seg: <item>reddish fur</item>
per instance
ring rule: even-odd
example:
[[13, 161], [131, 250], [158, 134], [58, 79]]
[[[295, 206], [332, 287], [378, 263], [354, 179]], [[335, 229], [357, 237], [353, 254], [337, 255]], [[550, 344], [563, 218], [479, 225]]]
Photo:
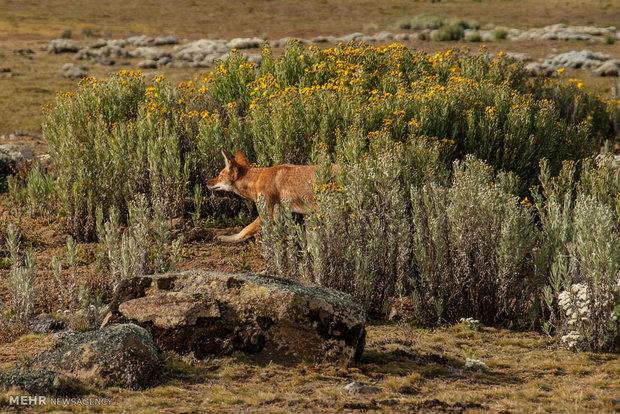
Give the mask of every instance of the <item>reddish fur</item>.
[[[272, 218], [274, 205], [280, 205], [284, 199], [289, 201], [293, 212], [304, 214], [308, 213], [308, 205], [311, 209], [314, 205], [311, 187], [314, 183], [315, 165], [296, 165], [286, 164], [263, 168], [253, 168], [241, 151], [237, 151], [235, 158], [222, 150], [227, 165], [218, 176], [208, 181], [207, 186], [213, 190], [218, 184], [230, 186], [222, 189], [234, 192], [247, 199], [257, 202], [260, 194], [264, 195], [269, 214]], [[240, 242], [253, 236], [260, 230], [260, 218], [257, 219], [235, 236], [220, 236], [218, 240], [230, 242]]]

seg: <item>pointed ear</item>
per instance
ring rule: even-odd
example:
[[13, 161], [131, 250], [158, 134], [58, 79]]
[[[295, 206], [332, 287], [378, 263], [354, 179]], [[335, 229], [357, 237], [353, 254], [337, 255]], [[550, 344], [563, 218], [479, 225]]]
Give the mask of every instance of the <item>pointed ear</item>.
[[237, 150], [236, 152], [235, 161], [239, 164], [248, 167], [250, 167], [250, 163], [242, 152], [241, 150]]
[[231, 155], [224, 150], [221, 150], [221, 152], [224, 158], [225, 164], [225, 168], [229, 169], [231, 162], [234, 162], [235, 160]]

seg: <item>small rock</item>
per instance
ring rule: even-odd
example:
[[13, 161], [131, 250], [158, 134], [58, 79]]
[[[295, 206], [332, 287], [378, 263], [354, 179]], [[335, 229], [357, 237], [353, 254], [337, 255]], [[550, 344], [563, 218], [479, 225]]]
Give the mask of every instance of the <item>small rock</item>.
[[149, 59], [145, 60], [140, 61], [137, 65], [139, 69], [153, 69], [157, 68], [157, 62], [153, 60]]
[[253, 38], [235, 38], [231, 40], [227, 44], [229, 48], [234, 49], [238, 49], [259, 48], [263, 44], [264, 40], [260, 38], [255, 37]]
[[333, 36], [318, 36], [311, 39], [310, 38], [310, 43], [316, 43], [314, 44], [321, 43], [331, 43], [335, 42], [336, 38]]
[[156, 37], [153, 41], [153, 45], [155, 46], [168, 45], [174, 45], [178, 44], [178, 41], [176, 35], [172, 33], [171, 35], [165, 36]]
[[135, 46], [150, 46], [154, 43], [154, 39], [146, 35], [142, 35], [140, 36], [136, 36], [130, 37], [127, 39], [127, 43], [132, 45]]
[[91, 49], [95, 49], [107, 46], [108, 42], [104, 39], [98, 39], [95, 43], [90, 46]]
[[142, 58], [152, 60], [157, 60], [163, 57], [171, 57], [170, 52], [154, 47], [139, 47], [129, 54], [133, 57]]
[[87, 70], [88, 68], [84, 66], [71, 63], [65, 63], [59, 72], [63, 77], [74, 78], [79, 79], [87, 76]]
[[76, 53], [81, 49], [74, 40], [68, 39], [53, 39], [47, 47], [46, 50], [50, 53], [58, 54], [63, 53]]
[[41, 333], [56, 332], [64, 330], [67, 328], [67, 323], [50, 316], [41, 316], [33, 318], [29, 321], [29, 326], [31, 330], [35, 333]]
[[15, 173], [18, 165], [23, 162], [31, 161], [35, 159], [35, 155], [31, 149], [22, 145], [16, 144], [5, 144], [0, 146], [0, 176], [11, 175]]
[[475, 359], [467, 358], [464, 367], [466, 370], [475, 371], [487, 371], [488, 367], [483, 361]]
[[593, 71], [594, 75], [599, 76], [611, 76], [618, 77], [620, 74], [620, 60], [611, 60], [604, 63]]
[[345, 391], [346, 391], [350, 394], [356, 394], [363, 395], [376, 394], [382, 392], [381, 388], [368, 383], [358, 382], [355, 381], [350, 383], [343, 387]]
[[23, 56], [26, 56], [30, 55], [34, 53], [32, 49], [28, 48], [23, 48], [19, 49], [14, 49], [11, 51], [15, 54]]

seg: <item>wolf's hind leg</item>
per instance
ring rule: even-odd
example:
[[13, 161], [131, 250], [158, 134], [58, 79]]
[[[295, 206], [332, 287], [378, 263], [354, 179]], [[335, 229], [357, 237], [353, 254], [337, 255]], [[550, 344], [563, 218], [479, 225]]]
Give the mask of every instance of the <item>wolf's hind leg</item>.
[[238, 233], [233, 235], [226, 236], [222, 235], [216, 237], [216, 240], [223, 242], [230, 243], [237, 243], [242, 242], [254, 236], [260, 229], [260, 217], [257, 217], [255, 220]]

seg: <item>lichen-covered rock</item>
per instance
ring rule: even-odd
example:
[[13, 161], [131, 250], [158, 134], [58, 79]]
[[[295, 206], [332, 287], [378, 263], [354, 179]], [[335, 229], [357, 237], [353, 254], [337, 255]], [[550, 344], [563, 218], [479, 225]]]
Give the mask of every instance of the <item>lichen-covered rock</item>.
[[6, 390], [17, 389], [35, 395], [44, 395], [57, 396], [55, 395], [69, 396], [78, 395], [83, 393], [85, 389], [84, 385], [76, 380], [59, 373], [45, 370], [0, 370], [0, 390]]
[[78, 333], [64, 338], [56, 344], [25, 364], [23, 368], [55, 371], [80, 380], [88, 384], [99, 386], [120, 385], [132, 388], [137, 388], [145, 385], [159, 372], [161, 365], [161, 351], [149, 333], [141, 327], [131, 324], [118, 324], [100, 330]]
[[202, 271], [187, 271], [134, 278], [121, 282], [103, 326], [118, 322], [133, 322], [146, 328], [162, 348], [183, 352], [193, 352], [196, 357], [202, 358], [210, 354], [229, 354], [235, 350], [253, 354], [260, 360], [286, 363], [298, 361], [303, 358], [333, 359], [338, 358], [360, 358], [365, 344], [365, 311], [348, 295], [326, 287], [252, 274], [226, 273]]

